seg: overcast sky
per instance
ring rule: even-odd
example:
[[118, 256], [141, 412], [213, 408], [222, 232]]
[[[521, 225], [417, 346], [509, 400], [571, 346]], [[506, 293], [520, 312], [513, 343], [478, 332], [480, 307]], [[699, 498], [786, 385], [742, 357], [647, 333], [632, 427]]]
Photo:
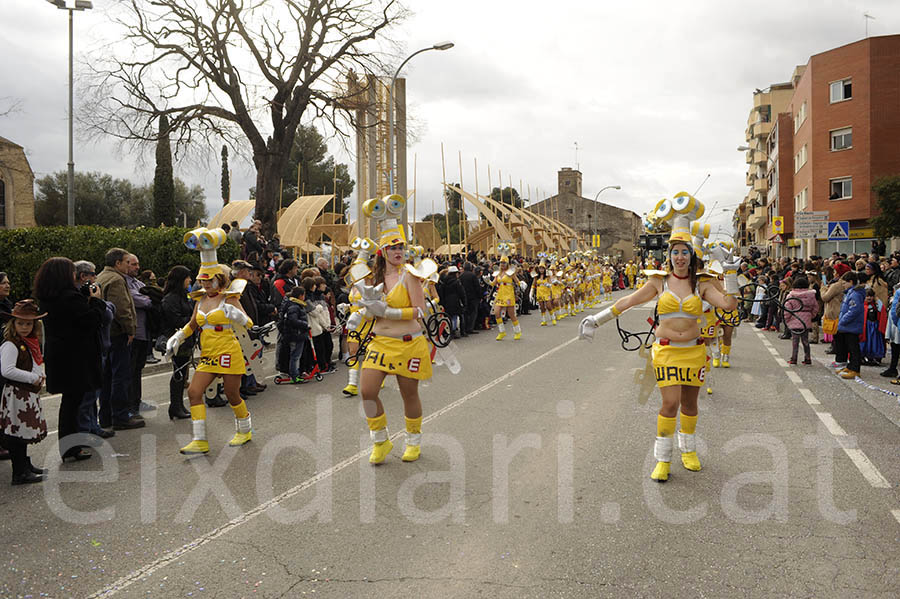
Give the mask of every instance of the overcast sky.
[[[731, 211], [746, 194], [744, 154], [735, 149], [741, 144], [754, 89], [789, 80], [795, 64], [806, 64], [809, 56], [865, 37], [865, 11], [876, 18], [869, 22], [869, 35], [900, 34], [900, 2], [893, 0], [833, 0], [747, 3], [729, 0], [624, 2], [459, 0], [452, 2], [418, 0], [405, 3], [415, 14], [391, 35], [412, 51], [447, 39], [456, 43], [452, 50], [419, 55], [404, 69], [410, 116], [421, 130], [419, 140], [409, 148], [409, 188], [416, 154], [419, 217], [431, 211], [432, 197], [442, 213], [440, 143], [444, 143], [449, 180], [458, 180], [458, 152], [462, 152], [464, 186], [474, 187], [474, 158], [478, 157], [480, 191], [486, 191], [488, 164], [496, 187], [498, 170], [507, 184], [531, 186], [533, 199], [555, 193], [559, 167], [575, 167], [575, 142], [587, 198], [606, 185], [621, 185], [623, 189], [604, 191], [602, 201], [643, 214], [660, 199], [684, 190], [692, 192], [711, 174], [698, 195], [715, 214], [710, 222], [730, 232]], [[24, 146], [37, 177], [67, 168], [67, 16], [44, 0], [0, 0], [0, 109], [11, 100], [21, 100], [21, 111], [0, 119], [0, 135]], [[102, 171], [140, 183], [152, 182], [153, 164], [140, 165], [108, 143], [92, 144], [75, 136], [76, 169]], [[106, 28], [105, 0], [94, 0], [96, 10], [75, 14], [76, 60], [84, 58], [79, 39], [102, 39]], [[208, 169], [176, 164], [176, 177], [205, 186], [210, 216], [219, 209], [219, 166], [214, 163]], [[233, 164], [233, 199], [241, 199], [256, 179], [251, 164]], [[354, 164], [338, 143], [331, 143], [339, 161]]]

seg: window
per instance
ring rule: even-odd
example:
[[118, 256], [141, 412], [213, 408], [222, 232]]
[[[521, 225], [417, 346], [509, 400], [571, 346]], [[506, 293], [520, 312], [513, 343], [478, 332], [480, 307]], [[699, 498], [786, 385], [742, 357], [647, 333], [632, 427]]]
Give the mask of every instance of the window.
[[801, 104], [794, 118], [794, 132], [796, 133], [805, 121], [807, 117], [807, 102], [805, 99]]
[[7, 227], [6, 212], [6, 199], [5, 182], [0, 178], [0, 227]]
[[852, 198], [852, 177], [843, 177], [845, 178], [830, 179], [830, 191], [829, 200], [840, 200]]
[[798, 172], [807, 162], [807, 144], [804, 144], [794, 158], [794, 173]]
[[844, 101], [852, 98], [852, 84], [850, 78], [830, 83], [830, 102], [833, 103]]
[[807, 207], [807, 188], [804, 188], [801, 192], [794, 197], [794, 208], [795, 212], [805, 211]]
[[833, 151], [847, 149], [852, 147], [852, 128], [845, 128], [841, 129], [830, 131], [831, 149]]

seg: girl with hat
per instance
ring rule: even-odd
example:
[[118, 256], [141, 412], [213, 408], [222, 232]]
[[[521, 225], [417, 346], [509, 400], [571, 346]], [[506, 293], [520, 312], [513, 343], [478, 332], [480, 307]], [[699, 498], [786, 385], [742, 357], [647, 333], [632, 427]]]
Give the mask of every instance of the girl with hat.
[[0, 440], [10, 453], [12, 464], [12, 485], [42, 482], [47, 471], [34, 466], [27, 454], [28, 445], [40, 442], [47, 436], [47, 425], [42, 413], [39, 393], [45, 380], [40, 338], [42, 333], [40, 319], [46, 314], [40, 314], [36, 303], [32, 300], [24, 300], [17, 303], [9, 315], [10, 319], [3, 328], [3, 342], [0, 346], [0, 372], [5, 380], [0, 397]]
[[651, 475], [652, 480], [662, 483], [668, 481], [674, 439], [679, 411], [681, 419], [678, 441], [683, 465], [688, 471], [699, 471], [701, 467], [697, 454], [695, 434], [698, 416], [697, 400], [700, 387], [704, 384], [707, 356], [700, 329], [704, 301], [723, 310], [734, 310], [737, 306], [738, 282], [736, 272], [741, 261], [723, 253], [721, 262], [724, 270], [724, 293], [708, 280], [709, 276], [701, 270], [701, 258], [695, 251], [690, 229], [690, 221], [702, 217], [704, 206], [686, 192], [680, 192], [671, 200], [661, 200], [654, 210], [653, 231], [659, 232], [658, 226], [672, 219], [667, 271], [644, 271], [651, 279], [644, 286], [595, 315], [589, 316], [581, 321], [579, 338], [592, 340], [596, 327], [616, 318], [627, 309], [656, 299], [659, 318], [651, 353], [653, 366], [662, 397], [662, 405], [657, 418], [657, 433], [654, 450], [657, 463]]

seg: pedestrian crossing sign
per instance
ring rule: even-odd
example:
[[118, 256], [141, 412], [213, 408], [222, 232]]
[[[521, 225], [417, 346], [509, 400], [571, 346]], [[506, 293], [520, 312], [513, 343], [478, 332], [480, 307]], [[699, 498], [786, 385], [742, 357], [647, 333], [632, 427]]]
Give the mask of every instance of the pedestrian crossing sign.
[[784, 216], [774, 216], [772, 219], [772, 234], [780, 234], [784, 233]]
[[829, 241], [836, 241], [849, 240], [849, 221], [829, 221], [827, 225], [827, 237]]

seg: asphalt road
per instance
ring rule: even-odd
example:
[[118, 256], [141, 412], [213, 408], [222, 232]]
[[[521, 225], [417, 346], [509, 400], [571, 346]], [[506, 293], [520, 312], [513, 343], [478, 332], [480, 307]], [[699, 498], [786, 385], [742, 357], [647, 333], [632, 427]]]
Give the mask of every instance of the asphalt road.
[[[21, 487], [0, 486], [2, 536], [0, 594], [4, 597], [513, 597], [663, 596], [668, 597], [897, 597], [900, 593], [900, 513], [897, 398], [857, 382], [840, 380], [828, 369], [823, 345], [814, 346], [814, 366], [787, 366], [790, 344], [743, 324], [734, 343], [732, 368], [712, 371], [712, 396], [702, 393], [699, 427], [701, 473], [684, 471], [675, 453], [670, 482], [662, 485], [649, 481], [659, 391], [643, 398], [633, 377], [646, 363], [636, 352], [623, 352], [613, 323], [597, 331], [595, 343], [575, 341], [578, 317], [565, 319], [556, 327], [539, 327], [539, 314], [523, 317], [524, 340], [496, 342], [488, 332], [456, 343], [463, 371], [455, 377], [442, 367], [421, 389], [426, 414], [421, 460], [401, 463], [402, 433], [384, 466], [367, 464], [367, 433], [358, 400], [342, 397], [346, 368], [318, 383], [270, 389], [249, 401], [254, 427], [254, 442], [240, 448], [228, 448], [234, 420], [228, 408], [209, 410], [210, 456], [187, 459], [176, 450], [189, 439], [190, 421], [167, 421], [164, 404], [143, 430], [118, 432], [98, 458], [58, 468], [54, 435], [35, 448], [34, 455], [55, 471], [46, 483]], [[382, 391], [392, 434], [403, 430], [402, 406], [395, 383]], [[145, 378], [145, 399], [160, 405], [168, 401], [166, 374]], [[644, 328], [650, 309], [638, 308], [622, 317], [628, 328]], [[869, 368], [863, 379], [885, 390], [896, 390]], [[49, 397], [44, 406], [52, 430], [58, 400]]]

